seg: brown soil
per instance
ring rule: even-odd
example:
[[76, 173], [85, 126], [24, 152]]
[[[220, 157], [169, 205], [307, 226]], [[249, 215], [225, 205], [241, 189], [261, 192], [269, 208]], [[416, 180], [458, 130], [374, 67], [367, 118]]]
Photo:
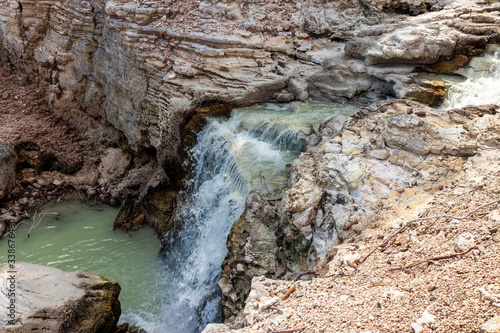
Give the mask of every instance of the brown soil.
[[20, 74], [13, 74], [7, 65], [1, 65], [0, 70], [0, 140], [6, 142], [16, 151], [19, 160], [18, 167], [18, 184], [9, 197], [0, 202], [0, 214], [4, 214], [9, 210], [11, 214], [18, 215], [28, 209], [33, 208], [50, 199], [56, 199], [73, 191], [72, 187], [64, 181], [63, 174], [72, 174], [80, 169], [84, 161], [85, 144], [76, 131], [65, 121], [56, 117], [49, 111], [43, 86], [40, 82], [28, 82], [27, 76]]

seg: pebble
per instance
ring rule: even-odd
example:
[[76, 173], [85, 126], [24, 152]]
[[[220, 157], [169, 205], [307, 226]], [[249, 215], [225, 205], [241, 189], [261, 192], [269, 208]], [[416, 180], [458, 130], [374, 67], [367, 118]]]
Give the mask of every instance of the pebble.
[[500, 316], [496, 317], [495, 317], [489, 320], [485, 323], [480, 326], [480, 328], [479, 332], [482, 333], [500, 333]]
[[264, 310], [268, 309], [271, 306], [275, 304], [279, 301], [279, 298], [277, 297], [273, 297], [273, 298], [267, 301], [263, 304], [262, 303], [261, 309]]
[[4, 92], [2, 95], [2, 99], [4, 99], [4, 100], [8, 98], [9, 97], [9, 93], [8, 92]]
[[471, 247], [475, 245], [475, 243], [474, 236], [469, 232], [462, 234], [458, 236], [456, 241], [455, 244], [455, 250], [458, 254], [459, 253], [466, 251]]

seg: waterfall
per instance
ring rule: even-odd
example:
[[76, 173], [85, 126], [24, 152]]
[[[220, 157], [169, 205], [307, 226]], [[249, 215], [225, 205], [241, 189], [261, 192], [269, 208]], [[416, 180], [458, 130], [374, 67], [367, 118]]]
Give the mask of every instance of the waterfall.
[[469, 68], [465, 74], [466, 80], [461, 82], [449, 81], [446, 99], [442, 106], [447, 109], [454, 108], [459, 108], [470, 105], [500, 104], [500, 95], [498, 92], [500, 89], [500, 46], [496, 45], [489, 45], [485, 53], [482, 57], [473, 58], [469, 64]]
[[227, 253], [226, 240], [232, 226], [243, 213], [245, 199], [250, 190], [257, 190], [266, 196], [279, 196], [287, 182], [287, 169], [305, 145], [305, 134], [310, 131], [311, 123], [323, 121], [327, 116], [343, 112], [352, 113], [357, 107], [339, 107], [332, 104], [317, 103], [314, 108], [305, 103], [296, 103], [294, 107], [270, 105], [234, 110], [229, 120], [217, 118], [210, 119], [202, 132], [198, 134], [197, 143], [190, 151], [191, 170], [192, 176], [182, 194], [184, 199], [178, 216], [183, 225], [180, 230], [166, 235], [167, 245], [164, 260], [166, 269], [164, 279], [168, 281], [166, 295], [160, 310], [160, 317], [153, 323], [138, 323], [149, 332], [159, 332], [196, 333], [201, 331], [207, 323], [221, 321], [220, 293], [217, 284], [221, 274], [221, 265]]

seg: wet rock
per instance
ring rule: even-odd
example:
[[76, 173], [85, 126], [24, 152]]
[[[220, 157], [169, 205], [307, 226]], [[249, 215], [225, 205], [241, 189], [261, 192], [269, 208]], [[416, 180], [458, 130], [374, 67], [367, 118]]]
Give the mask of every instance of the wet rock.
[[240, 219], [233, 225], [227, 241], [228, 254], [224, 260], [222, 276], [218, 284], [222, 291], [222, 301], [226, 321], [233, 322], [241, 322], [241, 314], [251, 287], [251, 282], [254, 277], [274, 273], [278, 265], [276, 256], [277, 248], [277, 238], [275, 234], [277, 227], [277, 215], [273, 207], [255, 192], [251, 192], [246, 200], [244, 213]]
[[[293, 163], [289, 187], [284, 197], [281, 213], [286, 256], [293, 259], [289, 265], [298, 271], [310, 269], [324, 257], [337, 238], [341, 240], [353, 237], [363, 229], [362, 222], [346, 231], [342, 230], [348, 223], [357, 220], [375, 221], [379, 210], [393, 195], [405, 197], [406, 189], [416, 187], [429, 192], [440, 190], [451, 177], [461, 171], [467, 156], [473, 156], [480, 147], [489, 145], [480, 141], [479, 137], [489, 131], [479, 131], [472, 133], [464, 128], [463, 122], [474, 122], [473, 128], [491, 117], [487, 114], [455, 122], [453, 116], [465, 112], [457, 110], [444, 114], [419, 103], [400, 100], [388, 102], [378, 102], [366, 108], [347, 123], [340, 134], [333, 132], [335, 137], [323, 136], [316, 145], [312, 145]], [[428, 115], [424, 118], [417, 116], [420, 111]], [[413, 111], [408, 113], [408, 107]]]
[[16, 171], [17, 157], [14, 151], [9, 148], [5, 143], [0, 141], [0, 199], [4, 198], [12, 189], [14, 187], [16, 180]]
[[411, 86], [405, 94], [404, 97], [421, 103], [427, 105], [433, 106], [440, 105], [444, 101], [445, 93], [445, 86], [444, 82], [440, 81], [432, 80], [419, 80], [415, 85]]
[[[121, 312], [118, 297], [121, 287], [117, 284], [92, 273], [86, 272], [65, 272], [55, 268], [21, 262], [17, 262], [15, 266], [16, 300], [16, 312], [14, 325], [9, 327], [9, 332], [46, 331], [57, 332], [79, 332], [84, 333], [113, 332]], [[4, 264], [0, 268], [0, 274], [4, 282], [13, 277], [8, 265]], [[1, 316], [0, 321], [0, 329], [4, 329], [8, 322], [6, 316]], [[10, 300], [5, 296], [0, 299], [3, 308], [7, 308]], [[6, 284], [1, 285], [3, 295], [7, 295]]]
[[482, 333], [500, 333], [500, 316], [496, 317], [494, 317], [489, 320], [483, 324], [479, 327], [479, 332]]

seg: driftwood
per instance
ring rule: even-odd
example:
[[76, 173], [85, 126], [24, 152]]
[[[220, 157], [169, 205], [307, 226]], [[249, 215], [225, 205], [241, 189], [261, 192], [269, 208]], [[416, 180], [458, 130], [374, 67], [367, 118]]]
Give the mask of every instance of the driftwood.
[[416, 267], [422, 264], [428, 263], [432, 261], [435, 261], [448, 259], [464, 255], [474, 249], [478, 249], [478, 247], [474, 246], [463, 252], [435, 257], [425, 260], [403, 267], [389, 269], [389, 271], [406, 270]]

